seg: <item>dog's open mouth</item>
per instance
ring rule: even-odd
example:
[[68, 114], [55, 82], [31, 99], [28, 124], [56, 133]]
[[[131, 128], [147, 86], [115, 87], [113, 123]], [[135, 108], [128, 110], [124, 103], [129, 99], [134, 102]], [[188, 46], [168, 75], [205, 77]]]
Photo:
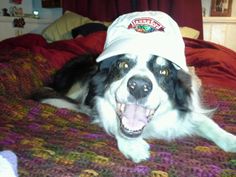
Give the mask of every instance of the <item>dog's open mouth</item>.
[[142, 106], [135, 104], [126, 104], [118, 103], [118, 113], [120, 120], [120, 128], [123, 134], [128, 137], [137, 137], [142, 133], [143, 129], [151, 119], [155, 111], [156, 110], [146, 108]]

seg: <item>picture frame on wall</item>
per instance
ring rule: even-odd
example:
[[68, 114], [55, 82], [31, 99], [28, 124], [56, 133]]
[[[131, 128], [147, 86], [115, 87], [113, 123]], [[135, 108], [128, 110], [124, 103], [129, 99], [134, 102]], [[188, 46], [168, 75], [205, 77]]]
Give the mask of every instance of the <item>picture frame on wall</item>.
[[211, 3], [211, 10], [210, 15], [213, 16], [231, 16], [232, 6], [232, 0], [212, 0]]

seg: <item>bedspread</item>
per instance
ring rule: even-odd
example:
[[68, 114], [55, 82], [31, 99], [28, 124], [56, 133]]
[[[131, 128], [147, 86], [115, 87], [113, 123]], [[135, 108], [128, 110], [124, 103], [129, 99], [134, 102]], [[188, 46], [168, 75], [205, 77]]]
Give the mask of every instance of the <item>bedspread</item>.
[[[27, 177], [42, 176], [53, 177], [90, 177], [94, 176], [115, 177], [149, 177], [204, 177], [232, 177], [236, 176], [236, 154], [223, 152], [216, 145], [209, 141], [198, 137], [190, 137], [170, 142], [159, 140], [149, 140], [151, 147], [151, 158], [146, 161], [136, 164], [124, 157], [117, 148], [116, 140], [107, 134], [98, 126], [91, 124], [88, 116], [65, 109], [60, 109], [28, 99], [33, 90], [38, 88], [49, 82], [52, 74], [71, 58], [81, 53], [98, 53], [102, 50], [105, 34], [101, 33], [76, 40], [59, 41], [48, 45], [42, 38], [41, 42], [36, 42], [40, 36], [35, 36], [34, 45], [25, 38], [27, 42], [15, 44], [14, 40], [0, 42], [0, 150], [9, 149], [15, 152], [19, 159], [18, 169], [20, 176]], [[232, 51], [217, 45], [203, 41], [185, 39], [187, 60], [188, 64], [195, 67], [198, 74], [203, 81], [202, 98], [204, 104], [211, 108], [218, 108], [213, 118], [221, 127], [236, 135], [236, 83], [235, 78], [236, 68], [229, 62], [235, 62], [236, 54]]]

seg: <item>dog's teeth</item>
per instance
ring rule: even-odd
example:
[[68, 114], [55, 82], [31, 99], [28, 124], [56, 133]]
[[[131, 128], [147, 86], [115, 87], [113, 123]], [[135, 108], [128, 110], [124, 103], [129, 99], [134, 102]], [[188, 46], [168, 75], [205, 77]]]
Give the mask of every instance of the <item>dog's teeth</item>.
[[120, 109], [120, 105], [122, 104], [118, 103], [117, 104], [117, 109], [119, 112]]
[[123, 112], [124, 112], [125, 108], [125, 104], [120, 104], [120, 111]]

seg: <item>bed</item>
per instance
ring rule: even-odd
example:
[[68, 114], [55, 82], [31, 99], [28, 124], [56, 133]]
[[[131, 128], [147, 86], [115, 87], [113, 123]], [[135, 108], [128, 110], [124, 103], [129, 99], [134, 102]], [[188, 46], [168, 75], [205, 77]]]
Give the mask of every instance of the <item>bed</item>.
[[[29, 98], [33, 91], [51, 82], [53, 73], [61, 68], [63, 64], [78, 55], [87, 53], [98, 54], [102, 51], [107, 31], [97, 31], [85, 36], [73, 38], [64, 33], [63, 39], [55, 39], [55, 36], [50, 39], [44, 35], [34, 34], [28, 34], [0, 41], [0, 150], [12, 150], [18, 156], [18, 175], [24, 177], [30, 176], [65, 177], [92, 177], [96, 176], [113, 177], [137, 177], [141, 176], [160, 177], [204, 177], [236, 177], [236, 154], [223, 152], [214, 144], [208, 140], [197, 137], [190, 137], [170, 142], [158, 140], [150, 140], [151, 150], [151, 159], [137, 164], [127, 159], [119, 152], [115, 139], [104, 132], [104, 130], [95, 125], [91, 124], [88, 116], [65, 109], [60, 109], [46, 104], [42, 104]], [[218, 108], [213, 118], [220, 126], [231, 133], [236, 134], [236, 64], [236, 52], [219, 45], [202, 40], [201, 36], [197, 39], [185, 37], [187, 64], [195, 68], [195, 72], [201, 79], [203, 103], [210, 108]], [[83, 24], [92, 19], [83, 17]], [[109, 26], [109, 22], [104, 24]]]

